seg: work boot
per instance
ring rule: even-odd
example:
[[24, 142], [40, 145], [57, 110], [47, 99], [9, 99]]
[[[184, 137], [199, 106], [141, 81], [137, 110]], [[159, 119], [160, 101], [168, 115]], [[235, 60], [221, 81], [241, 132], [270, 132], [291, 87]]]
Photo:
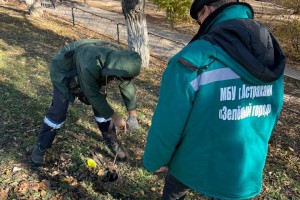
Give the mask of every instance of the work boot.
[[44, 164], [45, 156], [45, 150], [41, 149], [39, 144], [35, 144], [35, 145], [30, 156], [32, 162], [36, 165], [40, 165]]
[[121, 159], [124, 159], [126, 157], [126, 153], [122, 146], [120, 145], [119, 145], [116, 134], [117, 133], [113, 132], [107, 131], [109, 132], [102, 132], [102, 135], [105, 142], [110, 150], [115, 154], [117, 154], [117, 157]]

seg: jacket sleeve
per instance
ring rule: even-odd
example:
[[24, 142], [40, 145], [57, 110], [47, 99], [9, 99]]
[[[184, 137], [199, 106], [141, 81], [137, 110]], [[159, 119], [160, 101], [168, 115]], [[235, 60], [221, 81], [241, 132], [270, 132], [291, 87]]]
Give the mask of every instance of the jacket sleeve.
[[148, 171], [153, 172], [163, 166], [168, 165], [178, 145], [180, 145], [180, 141], [191, 110], [195, 93], [190, 83], [196, 78], [197, 74], [183, 66], [183, 65], [176, 61], [171, 60], [168, 65], [163, 75], [161, 85], [159, 99], [152, 119], [152, 123], [148, 135], [144, 154], [143, 161], [144, 166]]
[[117, 80], [117, 83], [122, 97], [127, 110], [128, 111], [133, 110], [137, 108], [136, 94], [136, 90], [134, 84], [134, 80], [126, 81], [121, 81]]

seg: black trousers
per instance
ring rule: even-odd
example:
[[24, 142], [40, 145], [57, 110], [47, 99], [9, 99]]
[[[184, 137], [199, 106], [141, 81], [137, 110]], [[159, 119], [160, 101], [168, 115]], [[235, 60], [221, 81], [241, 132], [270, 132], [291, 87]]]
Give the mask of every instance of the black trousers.
[[[53, 91], [52, 102], [47, 112], [42, 125], [42, 128], [37, 138], [37, 143], [41, 145], [39, 146], [43, 149], [47, 149], [51, 147], [57, 132], [63, 124], [66, 119], [68, 107], [69, 107], [69, 101], [54, 85], [53, 87]], [[103, 119], [99, 113], [94, 109], [93, 108], [95, 118], [98, 126], [101, 132], [106, 131], [107, 131], [109, 124], [109, 120], [104, 122], [98, 120], [99, 118]]]
[[162, 200], [183, 200], [189, 190], [189, 188], [178, 180], [173, 176], [169, 173], [168, 173], [165, 179], [165, 183], [163, 191]]
[[[172, 175], [169, 173], [168, 173], [165, 179], [165, 183], [163, 191], [162, 200], [183, 200], [186, 196], [187, 192], [189, 191], [189, 187], [188, 187], [182, 183]], [[219, 200], [221, 199], [214, 198], [210, 198], [210, 200]]]

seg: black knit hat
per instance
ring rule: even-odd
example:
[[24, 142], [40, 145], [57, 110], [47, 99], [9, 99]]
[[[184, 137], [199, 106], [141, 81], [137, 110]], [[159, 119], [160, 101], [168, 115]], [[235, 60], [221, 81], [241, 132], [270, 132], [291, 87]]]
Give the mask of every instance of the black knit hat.
[[208, 5], [218, 1], [220, 0], [194, 0], [190, 9], [190, 14], [192, 18], [197, 20], [198, 19], [198, 15], [197, 17], [199, 11], [205, 6], [203, 5]]

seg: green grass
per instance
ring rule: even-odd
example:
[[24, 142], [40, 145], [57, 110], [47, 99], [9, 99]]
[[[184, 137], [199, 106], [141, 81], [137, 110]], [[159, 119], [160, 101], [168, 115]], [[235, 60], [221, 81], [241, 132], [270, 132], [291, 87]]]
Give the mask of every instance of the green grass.
[[[33, 18], [28, 16], [21, 10], [0, 7], [0, 105], [0, 199], [60, 199], [159, 199], [162, 191], [164, 174], [157, 176], [144, 170], [141, 158], [143, 153], [147, 131], [151, 123], [151, 119], [157, 100], [161, 75], [166, 65], [152, 58], [149, 69], [143, 69], [136, 82], [139, 102], [138, 116], [142, 129], [136, 133], [118, 134], [130, 156], [126, 162], [117, 161], [116, 168], [120, 177], [115, 183], [103, 183], [100, 171], [112, 165], [113, 159], [103, 141], [95, 124], [91, 108], [76, 102], [70, 106], [67, 119], [63, 127], [60, 131], [51, 149], [47, 154], [47, 167], [35, 168], [28, 164], [28, 152], [33, 144], [39, 131], [42, 120], [51, 100], [52, 87], [49, 78], [48, 64], [54, 54], [60, 47], [69, 42], [84, 37], [102, 38], [79, 27], [74, 28], [71, 24], [54, 18]], [[280, 119], [282, 123], [278, 125], [269, 145], [270, 149], [265, 171], [263, 190], [260, 196], [254, 199], [300, 199], [299, 131], [299, 116], [284, 109]], [[126, 118], [126, 113], [119, 94], [115, 86], [109, 90], [110, 104]], [[95, 155], [101, 160], [96, 169], [91, 169], [86, 166], [85, 160]], [[190, 192], [186, 199], [207, 199], [194, 192]], [[17, 167], [21, 168], [20, 172], [12, 172]]]

